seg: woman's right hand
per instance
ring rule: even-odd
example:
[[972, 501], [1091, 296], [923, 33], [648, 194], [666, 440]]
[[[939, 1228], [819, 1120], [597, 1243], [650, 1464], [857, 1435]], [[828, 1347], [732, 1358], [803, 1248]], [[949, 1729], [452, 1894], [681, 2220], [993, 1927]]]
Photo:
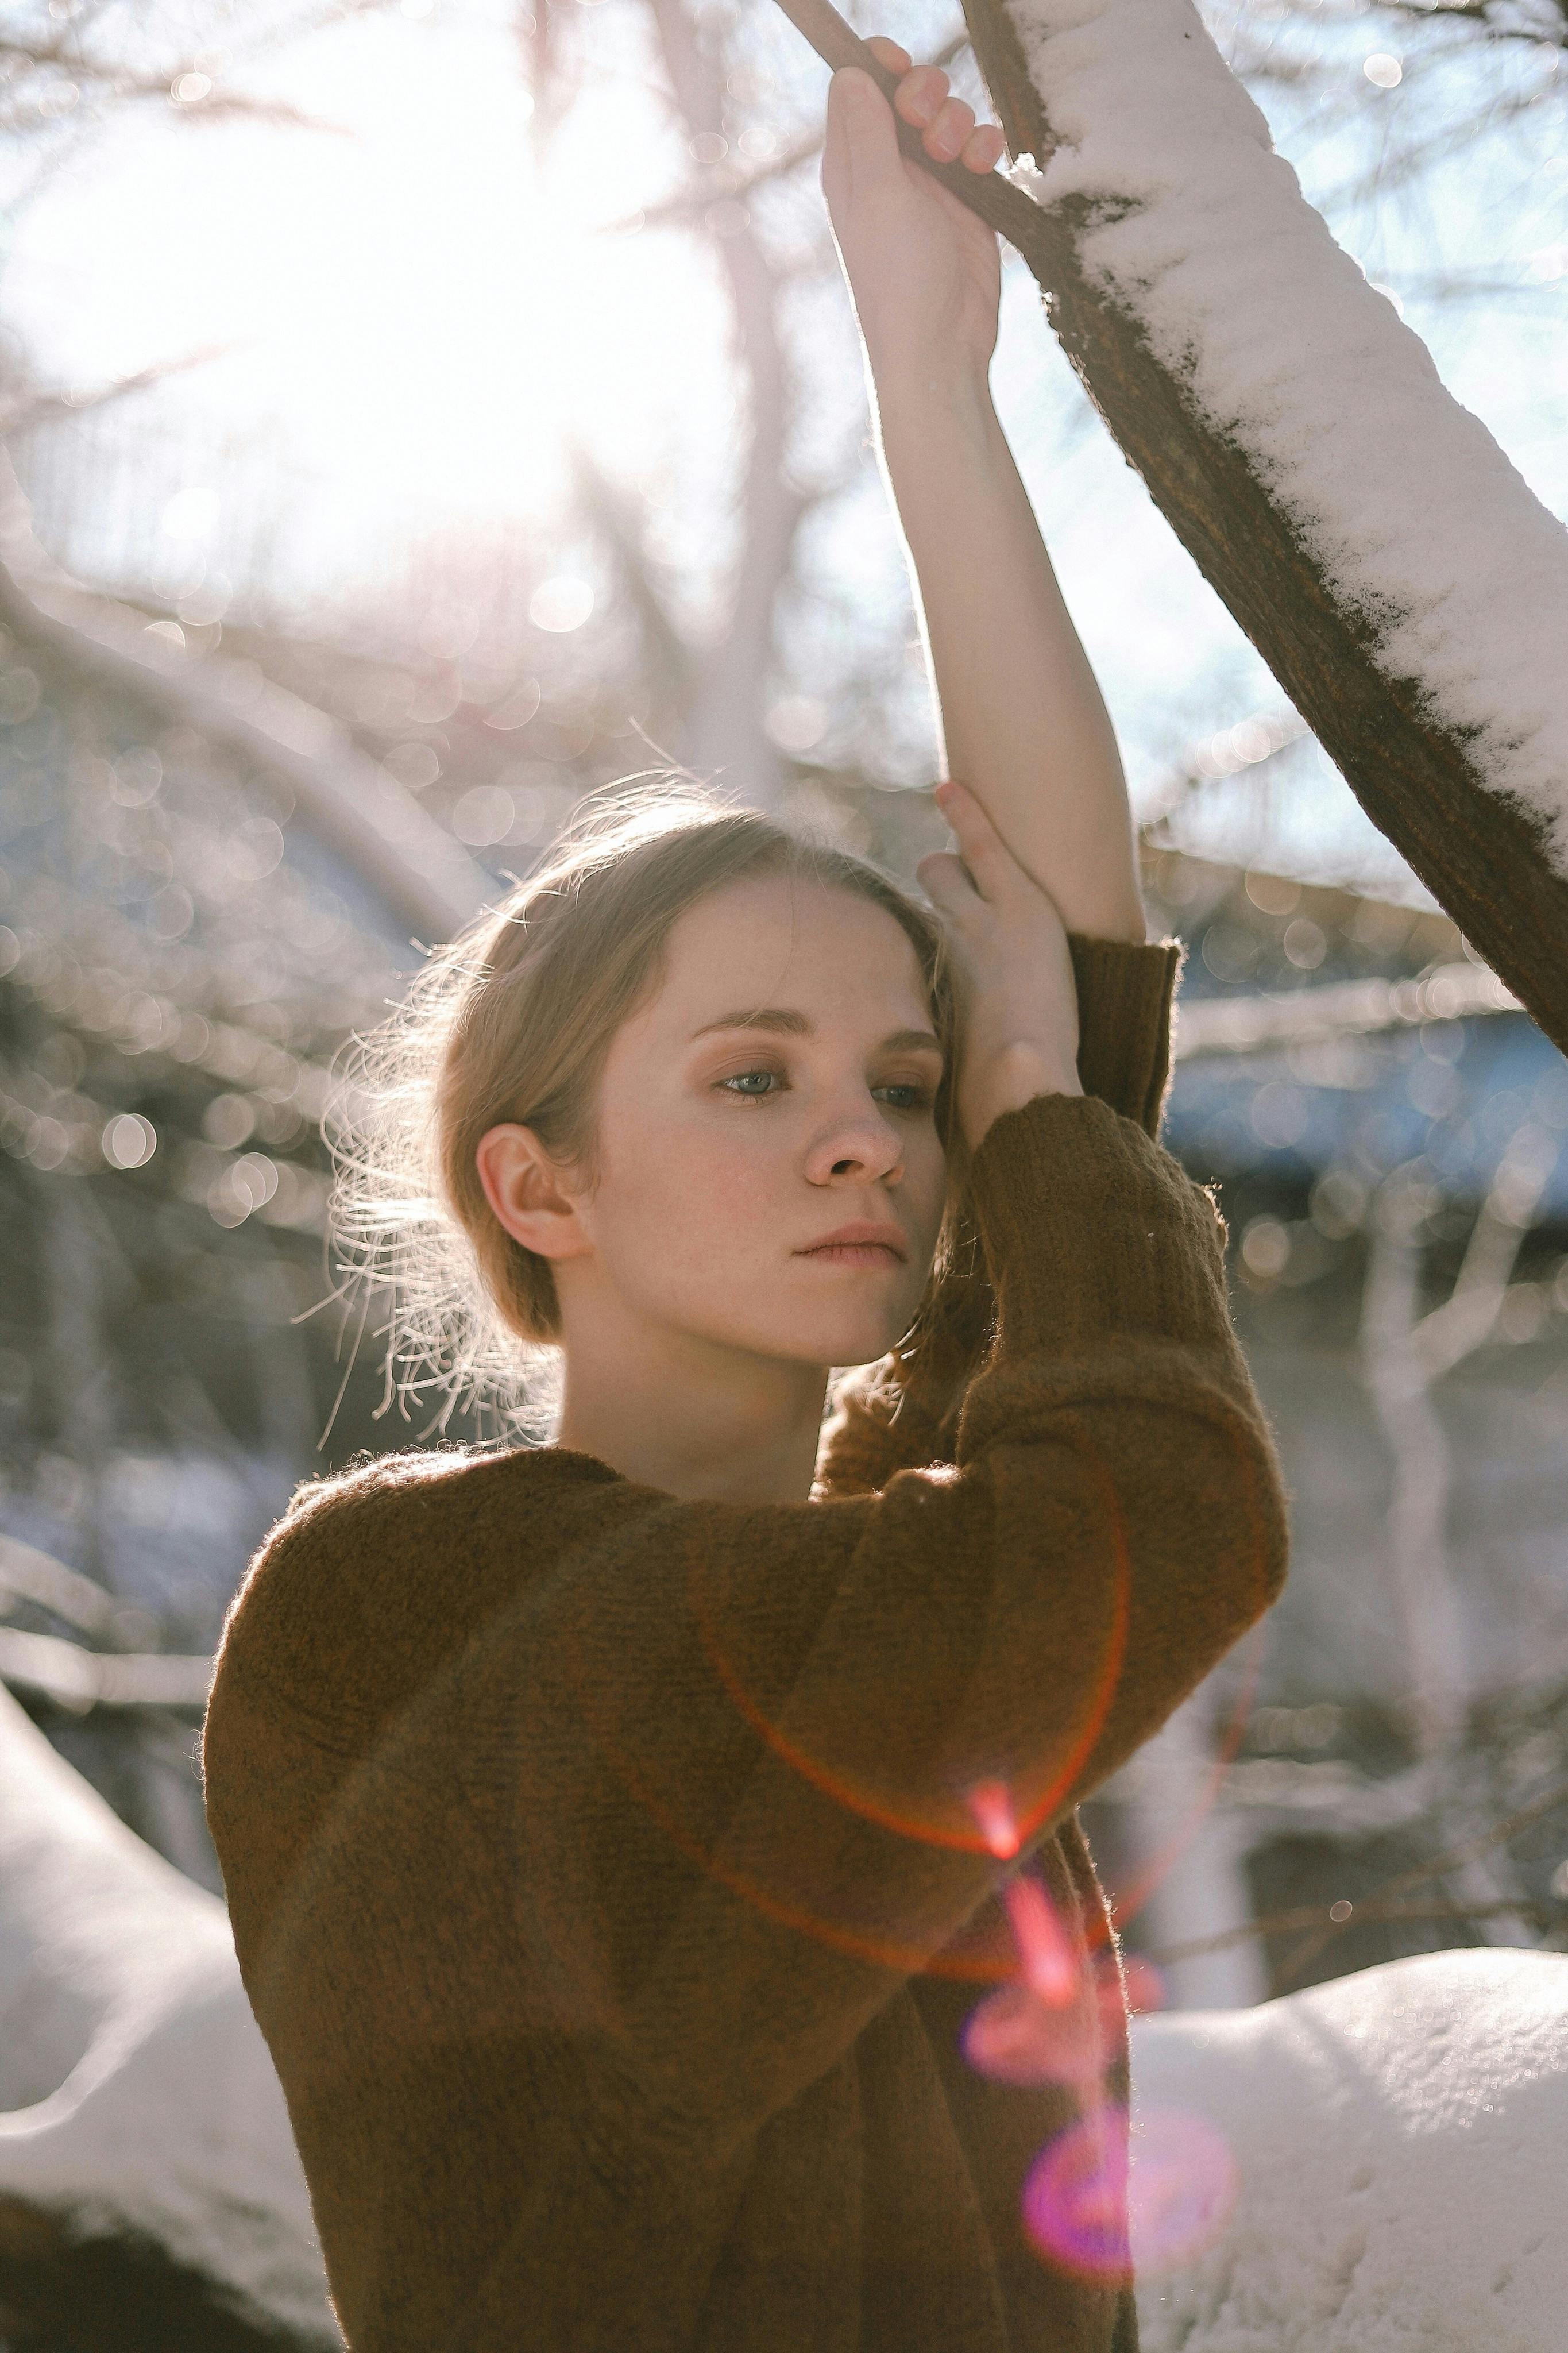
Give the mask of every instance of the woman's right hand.
[[958, 851], [931, 853], [920, 861], [916, 873], [942, 919], [952, 962], [958, 1005], [957, 1116], [966, 1143], [976, 1150], [994, 1119], [1043, 1093], [1082, 1094], [1078, 1071], [1079, 1012], [1072, 963], [1064, 924], [1051, 899], [1016, 860], [975, 796], [960, 783], [939, 784], [935, 797], [957, 839]]
[[912, 68], [909, 52], [883, 36], [868, 42], [879, 63], [900, 77], [892, 106], [870, 77], [854, 67], [837, 72], [830, 86], [821, 182], [879, 394], [883, 404], [953, 381], [984, 383], [996, 339], [1001, 278], [997, 236], [942, 184], [900, 151], [895, 113], [920, 133], [927, 154], [982, 176], [993, 171], [1005, 150], [1004, 133], [994, 124], [977, 125], [969, 105], [951, 95], [947, 74], [935, 65]]

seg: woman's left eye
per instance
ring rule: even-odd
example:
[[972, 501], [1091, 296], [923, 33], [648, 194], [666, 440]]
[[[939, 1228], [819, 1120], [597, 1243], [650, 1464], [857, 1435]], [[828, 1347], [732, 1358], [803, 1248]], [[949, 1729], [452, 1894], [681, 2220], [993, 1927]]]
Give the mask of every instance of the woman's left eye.
[[879, 1096], [889, 1101], [891, 1108], [907, 1111], [926, 1109], [930, 1100], [928, 1090], [921, 1083], [911, 1082], [893, 1082], [873, 1090]]

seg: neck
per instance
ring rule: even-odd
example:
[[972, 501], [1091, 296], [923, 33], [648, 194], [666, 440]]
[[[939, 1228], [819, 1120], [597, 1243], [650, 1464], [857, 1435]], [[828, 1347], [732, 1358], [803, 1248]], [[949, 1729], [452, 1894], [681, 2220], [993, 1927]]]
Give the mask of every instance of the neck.
[[632, 1480], [687, 1500], [792, 1503], [807, 1500], [815, 1473], [828, 1368], [763, 1357], [678, 1335], [660, 1335], [652, 1346], [596, 1345], [592, 1331], [566, 1334], [563, 1409], [556, 1443], [592, 1455]]

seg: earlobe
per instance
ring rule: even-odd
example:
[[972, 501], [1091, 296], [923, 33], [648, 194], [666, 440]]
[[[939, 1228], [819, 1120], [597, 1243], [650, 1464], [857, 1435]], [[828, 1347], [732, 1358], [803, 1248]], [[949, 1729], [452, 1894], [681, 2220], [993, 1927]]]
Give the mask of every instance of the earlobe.
[[579, 1256], [588, 1245], [578, 1213], [578, 1198], [566, 1183], [563, 1170], [531, 1128], [510, 1122], [489, 1129], [476, 1148], [475, 1166], [491, 1211], [505, 1231], [526, 1249], [553, 1262]]

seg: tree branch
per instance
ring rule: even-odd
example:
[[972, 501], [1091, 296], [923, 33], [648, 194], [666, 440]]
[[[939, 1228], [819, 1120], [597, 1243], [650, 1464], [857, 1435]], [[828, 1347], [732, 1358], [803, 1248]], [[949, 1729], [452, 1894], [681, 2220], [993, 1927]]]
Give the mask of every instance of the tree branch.
[[467, 923], [492, 892], [489, 879], [456, 839], [335, 722], [302, 700], [268, 682], [257, 689], [238, 666], [219, 656], [195, 660], [153, 643], [100, 599], [89, 617], [45, 609], [42, 593], [59, 602], [58, 592], [29, 592], [0, 564], [0, 621], [21, 638], [47, 647], [68, 670], [111, 681], [163, 720], [190, 725], [206, 739], [285, 781], [296, 800], [301, 820], [342, 854], [387, 903], [427, 936], [446, 937]]
[[[1081, 197], [1042, 207], [1000, 177], [931, 165], [916, 145], [916, 159], [1014, 243], [1045, 292], [1052, 325], [1112, 436], [1141, 474], [1172, 528], [1273, 671], [1289, 699], [1339, 767], [1363, 807], [1557, 1044], [1568, 1051], [1568, 881], [1549, 861], [1545, 823], [1488, 786], [1467, 739], [1432, 718], [1429, 691], [1421, 677], [1389, 675], [1379, 664], [1374, 622], [1338, 593], [1279, 495], [1261, 480], [1243, 448], [1200, 413], [1188, 385], [1156, 355], [1138, 319], [1088, 280], [1078, 251], [1093, 216]], [[1044, 161], [1056, 143], [1005, 0], [966, 0], [974, 48], [1014, 153]], [[828, 65], [859, 64], [886, 89], [889, 79], [826, 0], [779, 0]]]

